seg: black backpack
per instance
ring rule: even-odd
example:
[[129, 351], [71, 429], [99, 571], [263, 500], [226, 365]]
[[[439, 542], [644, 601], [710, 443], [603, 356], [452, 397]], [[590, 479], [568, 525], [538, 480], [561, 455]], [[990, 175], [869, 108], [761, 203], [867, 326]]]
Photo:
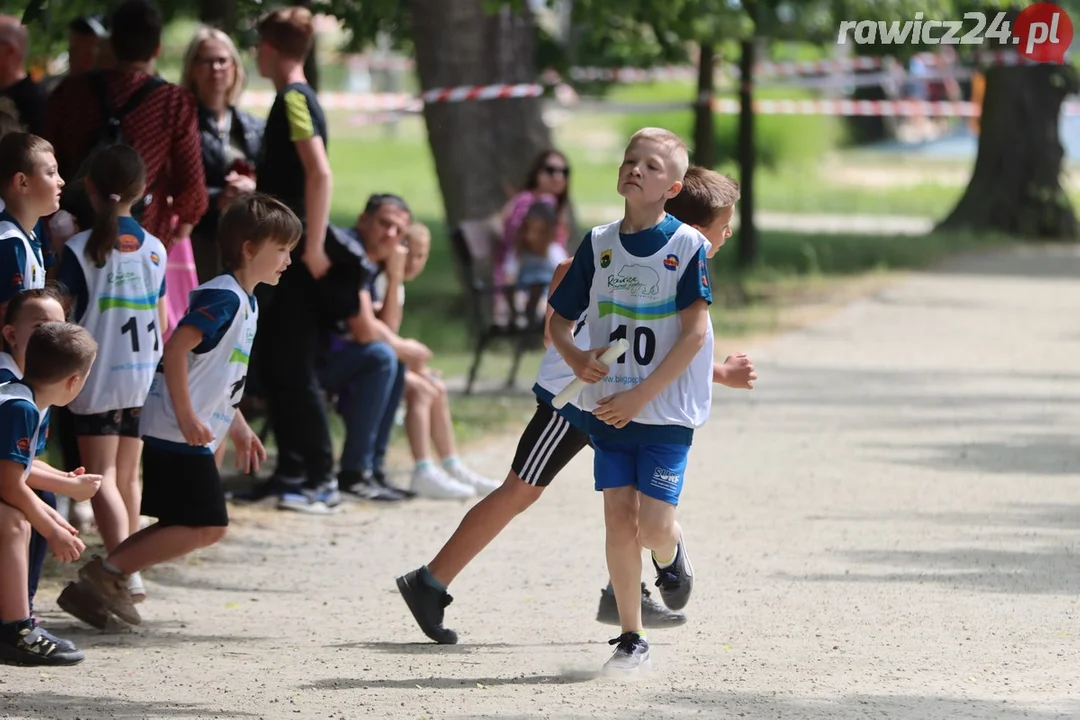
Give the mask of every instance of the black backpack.
[[[156, 88], [166, 83], [164, 79], [154, 76], [135, 90], [125, 104], [117, 110], [113, 108], [107, 92], [104, 76], [100, 71], [93, 71], [88, 75], [102, 108], [103, 126], [97, 141], [87, 153], [72, 178], [65, 178], [65, 184], [61, 196], [61, 208], [74, 216], [80, 230], [88, 229], [93, 226], [94, 213], [86, 189], [84, 180], [95, 155], [105, 148], [118, 144], [130, 144], [123, 135], [120, 122], [133, 110]], [[132, 206], [132, 216], [140, 222], [146, 206], [152, 201], [154, 180], [148, 177], [146, 194]]]

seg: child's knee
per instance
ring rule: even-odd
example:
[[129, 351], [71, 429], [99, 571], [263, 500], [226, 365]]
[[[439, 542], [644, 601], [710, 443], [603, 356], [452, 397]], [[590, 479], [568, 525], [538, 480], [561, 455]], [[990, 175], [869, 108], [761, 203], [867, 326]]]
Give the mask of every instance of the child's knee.
[[667, 546], [675, 534], [675, 506], [649, 497], [642, 498], [638, 521], [638, 534], [641, 545], [650, 549]]
[[224, 526], [210, 526], [198, 528], [198, 533], [197, 538], [201, 547], [207, 547], [216, 544], [226, 538], [228, 528]]
[[669, 519], [657, 516], [639, 518], [638, 529], [639, 542], [643, 546], [650, 549], [665, 546], [669, 543], [674, 534], [674, 518]]
[[522, 480], [512, 471], [509, 478], [495, 492], [500, 494], [509, 507], [517, 514], [522, 513], [537, 501], [545, 488], [532, 485]]
[[639, 526], [638, 509], [638, 503], [636, 493], [632, 487], [608, 489], [604, 491], [605, 507], [605, 522], [609, 539], [620, 541], [632, 542], [636, 540]]
[[29, 544], [32, 528], [27, 518], [21, 511], [0, 501], [0, 534], [6, 542]]

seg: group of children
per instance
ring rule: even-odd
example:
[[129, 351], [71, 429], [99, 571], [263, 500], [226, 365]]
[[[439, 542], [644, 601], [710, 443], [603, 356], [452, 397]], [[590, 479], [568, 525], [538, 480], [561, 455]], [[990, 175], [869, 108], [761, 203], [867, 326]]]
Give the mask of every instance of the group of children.
[[[591, 230], [573, 257], [557, 266], [547, 314], [550, 343], [534, 385], [538, 410], [521, 436], [510, 471], [501, 487], [472, 508], [432, 562], [397, 579], [398, 588], [423, 633], [439, 644], [455, 644], [458, 634], [443, 625], [445, 609], [452, 601], [446, 587], [517, 515], [533, 504], [563, 467], [587, 445], [593, 447], [595, 488], [604, 494], [609, 589], [602, 593], [598, 620], [622, 626], [604, 670], [615, 673], [638, 672], [652, 663], [645, 628], [678, 625], [686, 620], [679, 612], [690, 600], [694, 576], [676, 514], [694, 432], [708, 421], [714, 382], [735, 388], [752, 388], [757, 375], [745, 354], [729, 356], [722, 365], [714, 362], [713, 332], [708, 310], [712, 300], [708, 261], [726, 241], [739, 192], [736, 182], [705, 168], [689, 167], [687, 146], [673, 132], [645, 127], [631, 138], [618, 173], [618, 191], [626, 203], [623, 219]], [[650, 549], [663, 608], [650, 597], [641, 578], [641, 548]], [[557, 411], [552, 400], [577, 377], [586, 384], [578, 397]], [[620, 338], [629, 341], [629, 351], [608, 368], [598, 358]]]
[[[226, 434], [234, 440], [238, 468], [249, 472], [265, 459], [265, 450], [236, 408], [242, 395], [258, 317], [254, 288], [261, 283], [275, 285], [287, 267], [301, 232], [300, 220], [284, 204], [255, 193], [236, 198], [221, 217], [218, 239], [226, 272], [191, 293], [189, 310], [163, 343], [166, 248], [132, 218], [131, 207], [145, 193], [145, 169], [138, 153], [122, 143], [99, 150], [91, 159], [85, 185], [95, 213], [94, 226], [65, 242], [53, 281], [47, 284], [40, 220], [57, 212], [62, 184], [51, 145], [33, 134], [13, 132], [0, 139], [0, 268], [11, 268], [11, 286], [4, 299], [3, 352], [0, 363], [0, 662], [21, 665], [70, 665], [85, 658], [71, 642], [51, 635], [33, 616], [32, 601], [48, 549], [61, 562], [76, 562], [85, 548], [77, 530], [55, 509], [55, 494], [92, 502], [106, 553], [83, 566], [57, 601], [64, 610], [93, 626], [104, 628], [112, 615], [132, 625], [142, 621], [134, 605], [146, 597], [138, 572], [221, 540], [229, 523], [219, 469]], [[66, 473], [43, 463], [50, 406], [70, 408], [84, 466]], [[139, 530], [140, 514], [157, 519], [151, 526]]]
[[[222, 214], [217, 238], [226, 272], [193, 291], [188, 311], [163, 344], [165, 247], [131, 217], [131, 205], [145, 192], [145, 170], [136, 151], [119, 144], [97, 152], [85, 181], [96, 223], [67, 241], [55, 274], [58, 287], [48, 286], [39, 220], [57, 211], [62, 184], [50, 144], [28, 133], [9, 133], [0, 142], [0, 268], [12, 268], [12, 291], [4, 296], [0, 394], [0, 662], [28, 665], [61, 665], [82, 662], [84, 653], [38, 624], [31, 606], [46, 551], [64, 563], [77, 561], [85, 548], [76, 531], [55, 509], [55, 494], [93, 502], [106, 552], [85, 565], [57, 601], [69, 614], [102, 629], [112, 616], [132, 625], [142, 622], [134, 604], [146, 597], [138, 572], [220, 541], [229, 523], [219, 469], [226, 434], [234, 441], [238, 469], [251, 472], [265, 459], [265, 450], [238, 410], [258, 321], [256, 285], [277, 285], [303, 232], [298, 216], [277, 200], [255, 193], [238, 197]], [[708, 261], [728, 237], [738, 185], [710, 170], [689, 167], [687, 146], [669, 131], [646, 127], [631, 138], [619, 171], [618, 190], [626, 202], [623, 219], [592, 229], [573, 257], [557, 266], [547, 316], [550, 341], [534, 387], [538, 403], [503, 484], [472, 509], [433, 561], [397, 579], [399, 589], [425, 635], [440, 643], [456, 643], [457, 634], [442, 625], [451, 581], [514, 517], [531, 505], [566, 464], [588, 444], [594, 451], [595, 488], [604, 494], [609, 591], [602, 593], [600, 618], [622, 626], [607, 671], [639, 671], [651, 663], [645, 627], [681, 624], [695, 579], [676, 514], [694, 432], [709, 419], [713, 383], [751, 389], [757, 374], [744, 354], [714, 363]], [[85, 466], [66, 473], [42, 462], [51, 406], [70, 407]], [[650, 550], [664, 609], [652, 600], [641, 579], [641, 548]], [[555, 410], [552, 399], [576, 377], [586, 384], [572, 403]], [[598, 360], [612, 342], [627, 339], [630, 350], [608, 367]], [[139, 530], [139, 514], [157, 519]]]

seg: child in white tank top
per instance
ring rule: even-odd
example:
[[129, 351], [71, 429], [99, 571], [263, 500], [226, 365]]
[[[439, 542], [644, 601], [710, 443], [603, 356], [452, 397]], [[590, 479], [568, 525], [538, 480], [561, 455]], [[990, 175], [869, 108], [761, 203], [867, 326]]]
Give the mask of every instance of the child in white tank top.
[[290, 254], [300, 238], [301, 225], [294, 213], [278, 201], [258, 193], [239, 197], [222, 213], [217, 238], [226, 272], [193, 291], [189, 310], [167, 342], [140, 418], [144, 444], [142, 458], [144, 476], [142, 512], [157, 522], [133, 534], [122, 545], [79, 569], [79, 582], [65, 590], [72, 601], [63, 608], [91, 625], [102, 609], [131, 625], [142, 622], [128, 589], [131, 575], [149, 567], [221, 541], [230, 523], [218, 465], [225, 435], [230, 436], [236, 449], [237, 468], [244, 472], [255, 472], [267, 454], [237, 408], [243, 396], [258, 319], [258, 305], [252, 293], [259, 283], [276, 285], [290, 263]]
[[[90, 472], [103, 475], [103, 486], [92, 502], [96, 523], [108, 552], [140, 528], [141, 489], [139, 479], [139, 462], [142, 449], [138, 418], [163, 351], [161, 336], [166, 318], [165, 291], [166, 250], [162, 242], [145, 231], [131, 216], [131, 205], [145, 195], [145, 167], [139, 154], [127, 145], [114, 145], [96, 154], [87, 174], [87, 185], [96, 215], [93, 229], [78, 233], [66, 242], [57, 277], [74, 307], [73, 319], [88, 330], [100, 344], [94, 370], [82, 392], [69, 406], [82, 462]], [[131, 594], [137, 603], [146, 598], [140, 575], [131, 577]]]
[[[398, 586], [422, 631], [431, 639], [443, 644], [457, 642], [456, 632], [443, 626], [446, 588], [486, 545], [496, 538], [514, 516], [531, 506], [554, 478], [589, 443], [583, 412], [574, 405], [575, 399], [556, 412], [549, 403], [575, 376], [554, 348], [549, 348], [542, 361], [534, 389], [538, 401], [536, 413], [519, 439], [517, 451], [501, 490], [486, 497], [467, 514], [456, 531], [429, 563], [398, 578]], [[739, 188], [733, 181], [705, 168], [691, 168], [686, 175], [682, 192], [666, 204], [668, 212], [700, 231], [709, 242], [707, 255], [711, 258], [731, 233], [730, 223]], [[727, 357], [724, 363], [715, 363], [712, 372], [713, 382], [733, 388], [751, 389], [757, 376], [749, 359], [741, 353]], [[642, 583], [640, 607], [644, 626], [650, 628], [684, 625], [687, 616], [669, 609], [656, 601]], [[596, 620], [607, 624], [620, 625], [613, 589], [610, 584], [602, 592]], [[556, 289], [571, 263], [567, 260], [557, 267], [551, 286]], [[587, 349], [588, 335], [582, 325], [575, 327], [577, 347]], [[549, 305], [548, 318], [554, 312]]]

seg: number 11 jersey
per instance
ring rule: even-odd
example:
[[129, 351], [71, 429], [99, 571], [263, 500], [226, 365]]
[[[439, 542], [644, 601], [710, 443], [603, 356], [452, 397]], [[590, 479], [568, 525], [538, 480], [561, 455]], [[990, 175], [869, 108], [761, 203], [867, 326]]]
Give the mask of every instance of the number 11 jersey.
[[163, 296], [167, 252], [162, 242], [145, 231], [130, 217], [120, 217], [117, 241], [103, 265], [96, 263], [85, 253], [90, 231], [79, 233], [67, 242], [59, 280], [76, 299], [76, 319], [99, 342], [98, 354], [83, 390], [69, 406], [72, 414], [91, 415], [122, 409], [142, 407], [162, 355], [162, 345], [158, 306]]

